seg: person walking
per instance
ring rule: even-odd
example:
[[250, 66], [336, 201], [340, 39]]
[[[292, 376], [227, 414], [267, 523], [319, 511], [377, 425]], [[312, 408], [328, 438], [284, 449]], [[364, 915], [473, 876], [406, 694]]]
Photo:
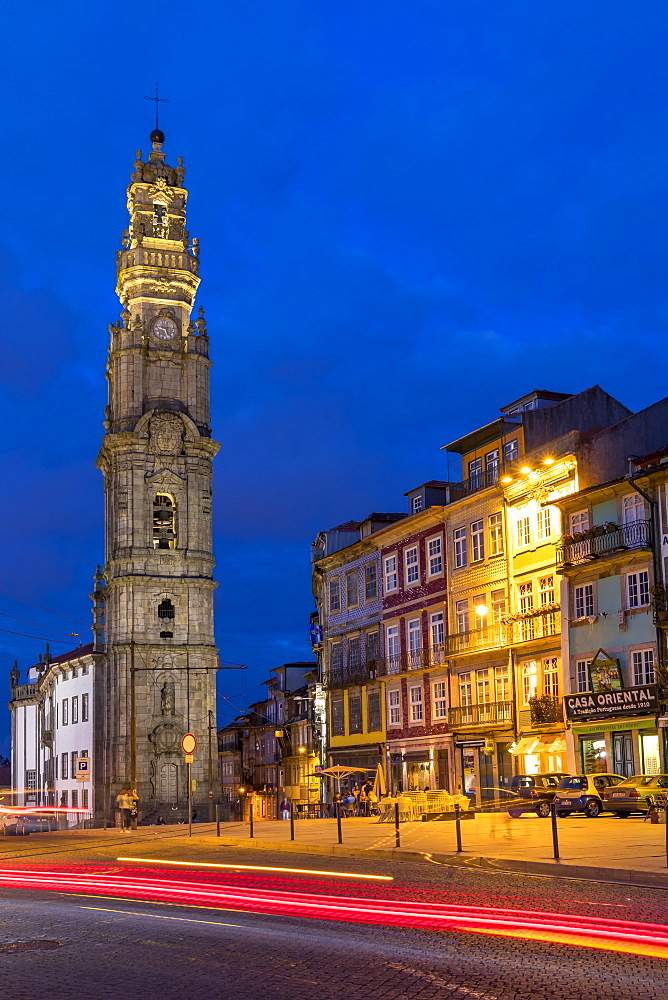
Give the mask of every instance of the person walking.
[[282, 820], [289, 820], [290, 816], [290, 802], [285, 797], [281, 802], [279, 807], [281, 814]]
[[123, 788], [116, 798], [116, 804], [121, 816], [121, 832], [128, 832], [131, 827], [133, 809], [135, 806], [136, 798], [128, 788]]

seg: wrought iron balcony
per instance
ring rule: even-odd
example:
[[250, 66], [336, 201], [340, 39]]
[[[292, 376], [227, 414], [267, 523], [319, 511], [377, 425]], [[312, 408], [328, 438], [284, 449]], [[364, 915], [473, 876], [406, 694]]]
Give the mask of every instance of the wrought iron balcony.
[[492, 625], [477, 629], [453, 634], [447, 637], [445, 645], [448, 655], [449, 655], [498, 646], [504, 646], [508, 644], [507, 633], [507, 626], [501, 623], [497, 623]]
[[529, 703], [532, 727], [538, 726], [543, 724], [560, 723], [563, 721], [563, 712], [561, 698], [546, 695], [539, 697], [534, 697], [530, 698]]
[[484, 726], [498, 724], [504, 724], [512, 722], [513, 712], [513, 701], [499, 701], [465, 706], [450, 707], [448, 711], [448, 720], [451, 729], [460, 729], [468, 727]]
[[579, 535], [565, 536], [557, 547], [557, 565], [559, 569], [581, 564], [599, 558], [609, 556], [628, 549], [639, 548], [651, 549], [653, 544], [652, 522], [648, 520], [639, 520], [620, 525], [610, 522], [605, 526], [597, 526]]
[[463, 480], [461, 485], [464, 489], [465, 493], [470, 494], [497, 484], [501, 474], [501, 468], [499, 467], [487, 469], [474, 474], [470, 478]]
[[482, 628], [453, 634], [447, 637], [445, 645], [447, 655], [455, 655], [495, 647], [506, 647], [544, 637], [558, 635], [561, 627], [560, 616], [560, 605], [551, 603], [538, 609], [512, 616], [507, 616], [499, 622]]
[[330, 667], [327, 676], [327, 688], [341, 688], [354, 685], [365, 684], [369, 681], [385, 675], [387, 672], [385, 660], [381, 658], [374, 658], [362, 663]]

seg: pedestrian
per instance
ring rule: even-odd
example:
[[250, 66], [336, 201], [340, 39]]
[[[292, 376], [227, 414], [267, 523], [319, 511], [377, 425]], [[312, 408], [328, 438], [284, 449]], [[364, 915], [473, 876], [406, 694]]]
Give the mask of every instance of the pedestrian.
[[156, 825], [160, 826], [165, 825], [165, 821], [162, 815], [159, 815], [156, 821]]
[[281, 814], [282, 820], [289, 820], [290, 816], [290, 802], [285, 797], [281, 802], [279, 807]]
[[129, 788], [123, 788], [116, 798], [116, 805], [120, 812], [121, 822], [121, 832], [127, 832], [131, 829], [132, 813], [135, 802], [135, 800]]
[[197, 809], [193, 809], [192, 812], [191, 816], [191, 820], [194, 824], [198, 822], [198, 816]]

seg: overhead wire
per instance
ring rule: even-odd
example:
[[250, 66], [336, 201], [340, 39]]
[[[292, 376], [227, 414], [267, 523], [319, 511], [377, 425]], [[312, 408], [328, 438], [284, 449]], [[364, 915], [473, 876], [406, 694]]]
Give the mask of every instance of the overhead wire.
[[6, 591], [0, 589], [0, 594], [4, 595], [31, 605], [63, 618], [73, 621], [79, 625], [83, 625], [87, 628], [88, 624], [81, 621], [70, 616], [41, 605]]
[[68, 633], [65, 633], [52, 627], [44, 626], [38, 623], [12, 615], [6, 612], [0, 611], [0, 615], [4, 617], [8, 617], [16, 621], [19, 621], [33, 626], [39, 629], [56, 632], [57, 634], [64, 635], [71, 637], [77, 637], [81, 634], [72, 632]]

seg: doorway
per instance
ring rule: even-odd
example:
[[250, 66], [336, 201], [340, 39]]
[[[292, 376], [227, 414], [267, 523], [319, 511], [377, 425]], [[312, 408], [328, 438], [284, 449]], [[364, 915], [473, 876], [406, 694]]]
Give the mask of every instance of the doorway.
[[627, 777], [631, 777], [634, 772], [632, 734], [631, 732], [621, 732], [613, 734], [613, 761], [614, 773]]

